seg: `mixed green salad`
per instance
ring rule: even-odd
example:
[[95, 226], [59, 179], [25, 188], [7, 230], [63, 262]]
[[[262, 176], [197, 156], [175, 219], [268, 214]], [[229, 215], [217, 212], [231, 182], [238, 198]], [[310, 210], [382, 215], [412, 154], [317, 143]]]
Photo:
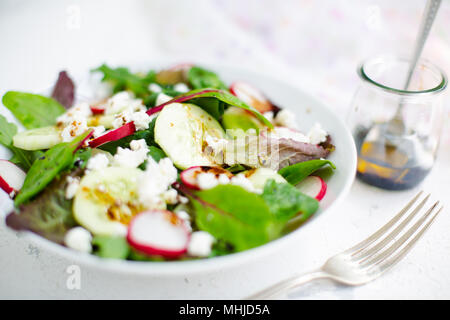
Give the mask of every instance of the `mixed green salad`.
[[92, 70], [93, 74], [102, 74], [97, 99], [87, 101], [77, 98], [75, 84], [66, 72], [61, 72], [50, 96], [14, 91], [7, 92], [2, 99], [3, 104], [24, 127], [24, 132], [0, 115], [0, 143], [12, 152], [11, 160], [0, 160], [0, 186], [14, 201], [14, 210], [5, 217], [7, 225], [16, 230], [27, 230], [72, 249], [106, 258], [152, 261], [189, 259], [230, 254], [259, 246], [279, 237], [300, 225], [318, 210], [319, 202], [326, 194], [326, 182], [313, 172], [325, 169], [332, 171], [334, 165], [326, 158], [334, 149], [330, 136], [318, 123], [309, 125], [310, 131], [305, 134], [298, 129], [295, 114], [274, 104], [260, 90], [240, 80], [228, 86], [213, 72], [192, 64], [180, 64], [164, 70], [135, 73], [124, 67], [113, 68], [104, 65]]

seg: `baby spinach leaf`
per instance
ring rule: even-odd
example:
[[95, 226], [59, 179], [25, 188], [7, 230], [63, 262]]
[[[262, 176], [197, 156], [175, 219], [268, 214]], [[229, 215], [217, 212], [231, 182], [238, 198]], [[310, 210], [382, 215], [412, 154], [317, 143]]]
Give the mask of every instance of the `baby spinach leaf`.
[[[210, 89], [196, 89], [176, 97], [171, 100], [154, 108], [158, 108], [151, 111], [156, 112], [160, 111], [163, 107], [172, 103], [180, 103], [189, 101], [195, 99], [197, 102], [201, 98], [213, 98], [218, 100], [228, 105], [238, 107], [247, 110], [251, 112], [263, 123], [270, 128], [273, 128], [273, 125], [260, 113], [254, 108], [246, 104], [230, 93], [224, 90]], [[214, 112], [211, 114], [222, 114], [224, 111], [219, 109], [219, 105], [217, 105], [215, 110], [208, 112]]]
[[94, 248], [94, 254], [100, 257], [105, 258], [121, 259], [125, 259], [129, 256], [130, 248], [127, 241], [124, 237], [112, 236], [102, 236], [98, 235], [92, 238], [92, 244]]
[[322, 159], [317, 159], [301, 162], [285, 167], [277, 172], [284, 177], [287, 181], [293, 185], [295, 185], [302, 181], [305, 178], [310, 175], [315, 171], [327, 164], [329, 164], [331, 168], [336, 169], [335, 165], [331, 161]]
[[226, 85], [222, 82], [218, 76], [213, 72], [197, 66], [190, 67], [188, 74], [188, 81], [192, 88], [197, 89], [208, 88], [223, 89], [227, 89]]
[[65, 112], [64, 107], [60, 105], [57, 101], [51, 98], [35, 94], [13, 91], [9, 91], [3, 96], [2, 101], [6, 108], [8, 108], [21, 123], [28, 129], [37, 128], [47, 126], [54, 125], [57, 117]]
[[310, 217], [318, 209], [319, 205], [318, 201], [302, 193], [293, 186], [287, 183], [278, 183], [271, 179], [266, 182], [263, 192], [261, 196], [269, 207], [271, 212], [275, 215], [278, 220], [282, 222], [286, 222], [298, 214], [301, 214], [301, 218], [303, 221]]
[[232, 185], [220, 185], [216, 187], [208, 190], [194, 192], [184, 186], [180, 186], [180, 190], [188, 196], [191, 200], [195, 209], [195, 222], [199, 229], [211, 233], [216, 239], [225, 241], [233, 246], [236, 251], [240, 251], [261, 245], [277, 237], [281, 231], [281, 224], [277, 223], [264, 200], [256, 194], [247, 191], [241, 187]]
[[60, 172], [70, 167], [73, 161], [75, 151], [77, 150], [86, 137], [90, 133], [89, 131], [77, 137], [71, 142], [58, 144], [46, 151], [43, 156], [35, 161], [28, 172], [21, 190], [16, 197], [14, 202], [16, 206], [26, 202], [43, 190]]
[[64, 174], [57, 178], [38, 196], [32, 202], [19, 206], [19, 213], [13, 212], [6, 217], [6, 224], [10, 227], [16, 230], [27, 230], [32, 231], [52, 241], [63, 244], [66, 232], [77, 224], [72, 215], [72, 200], [65, 199], [65, 191], [67, 184], [67, 176], [78, 176], [82, 171], [74, 171], [70, 174]]
[[40, 151], [29, 151], [20, 149], [13, 146], [13, 137], [17, 132], [17, 128], [15, 124], [8, 122], [4, 116], [0, 115], [0, 129], [1, 127], [0, 136], [0, 143], [7, 148], [13, 153], [13, 157], [9, 160], [14, 163], [26, 171], [30, 168], [33, 162], [38, 158], [44, 154]]
[[149, 149], [149, 155], [157, 162], [158, 162], [162, 159], [167, 157], [166, 153], [161, 149], [157, 147], [153, 146], [150, 146]]

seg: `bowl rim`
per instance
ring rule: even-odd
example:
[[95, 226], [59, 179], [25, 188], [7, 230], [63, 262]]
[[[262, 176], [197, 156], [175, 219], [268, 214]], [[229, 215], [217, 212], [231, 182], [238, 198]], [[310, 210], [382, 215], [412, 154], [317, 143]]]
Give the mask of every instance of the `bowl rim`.
[[[180, 275], [180, 272], [192, 274], [202, 273], [239, 265], [268, 254], [281, 247], [305, 228], [311, 228], [312, 222], [324, 216], [326, 212], [331, 211], [337, 207], [349, 192], [355, 178], [357, 158], [356, 149], [352, 135], [344, 119], [338, 116], [336, 112], [321, 101], [298, 87], [291, 84], [279, 76], [272, 73], [247, 68], [230, 64], [220, 63], [220, 69], [229, 69], [233, 72], [251, 74], [265, 77], [272, 81], [277, 81], [295, 91], [299, 92], [313, 101], [315, 106], [325, 109], [342, 130], [342, 138], [344, 143], [348, 143], [350, 151], [348, 167], [351, 174], [346, 175], [342, 189], [337, 194], [336, 198], [324, 211], [310, 219], [299, 228], [279, 238], [257, 247], [240, 252], [211, 258], [176, 261], [137, 261], [101, 258], [91, 254], [82, 253], [67, 248], [44, 238], [30, 231], [20, 231], [21, 237], [28, 240], [43, 249], [60, 256], [77, 265], [115, 273], [131, 273], [141, 275], [156, 274], [162, 276]], [[163, 60], [152, 63], [129, 63], [130, 68], [157, 68], [164, 65], [169, 65], [173, 60]], [[214, 70], [214, 63], [200, 62], [198, 64]]]

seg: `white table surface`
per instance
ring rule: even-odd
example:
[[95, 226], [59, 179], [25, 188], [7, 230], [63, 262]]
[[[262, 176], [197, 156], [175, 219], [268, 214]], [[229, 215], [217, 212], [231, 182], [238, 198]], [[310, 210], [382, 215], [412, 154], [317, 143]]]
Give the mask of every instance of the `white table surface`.
[[[423, 5], [422, 1], [397, 1], [395, 6], [388, 1], [358, 1], [348, 2], [324, 1], [317, 5], [307, 1], [283, 1], [283, 6], [278, 5], [279, 1], [262, 0], [241, 2], [235, 1], [130, 1], [126, 4], [112, 1], [39, 1], [0, 1], [0, 38], [2, 42], [0, 53], [0, 94], [12, 89], [25, 91], [38, 89], [51, 83], [60, 69], [67, 69], [75, 73], [77, 69], [97, 65], [103, 62], [130, 64], [134, 62], [169, 57], [184, 61], [194, 60], [219, 61], [241, 65], [251, 69], [265, 69], [285, 75], [287, 79], [327, 103], [345, 116], [358, 81], [354, 71], [357, 63], [365, 57], [385, 52], [409, 52], [404, 49], [412, 45]], [[450, 299], [450, 217], [448, 209], [444, 210], [430, 230], [409, 255], [396, 267], [377, 281], [361, 287], [349, 288], [324, 281], [308, 284], [291, 296], [296, 299]], [[356, 181], [346, 199], [335, 212], [325, 219], [318, 219], [316, 243], [310, 244], [317, 248], [307, 266], [312, 268], [324, 262], [327, 257], [346, 248], [367, 236], [388, 220], [418, 189], [399, 192], [384, 191]], [[53, 285], [46, 254], [0, 225], [0, 298], [50, 298], [49, 290]], [[436, 165], [420, 188], [432, 193], [432, 198], [441, 200], [448, 207], [448, 189], [450, 185], [450, 138], [448, 124], [444, 129], [442, 141]], [[443, 23], [450, 18], [450, 5], [445, 2], [424, 54], [449, 72], [450, 61], [449, 32]], [[301, 261], [298, 256], [287, 254], [280, 267], [285, 274], [296, 271]], [[2, 109], [1, 114], [10, 115]], [[2, 193], [0, 202], [5, 199]]]

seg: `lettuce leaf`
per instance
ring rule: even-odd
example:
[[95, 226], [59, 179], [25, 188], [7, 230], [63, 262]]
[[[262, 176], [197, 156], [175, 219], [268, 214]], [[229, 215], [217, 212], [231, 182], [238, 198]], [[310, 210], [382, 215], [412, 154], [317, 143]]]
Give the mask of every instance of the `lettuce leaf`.
[[30, 129], [54, 125], [57, 117], [65, 112], [64, 107], [55, 100], [51, 98], [35, 94], [13, 91], [9, 91], [3, 96], [2, 101], [5, 107], [9, 109], [13, 113], [16, 118], [25, 128]]
[[314, 159], [316, 160], [311, 160], [294, 164], [283, 168], [277, 172], [281, 175], [291, 184], [296, 185], [308, 176], [320, 168], [328, 164], [332, 169], [336, 169], [335, 165], [331, 161], [323, 159]]
[[71, 107], [73, 103], [75, 95], [75, 86], [72, 80], [68, 75], [66, 71], [61, 71], [56, 82], [52, 92], [52, 97], [67, 109]]
[[40, 194], [31, 202], [19, 207], [18, 213], [14, 212], [10, 213], [6, 218], [6, 224], [10, 227], [16, 230], [26, 230], [34, 232], [48, 239], [57, 243], [63, 244], [66, 232], [77, 224], [72, 215], [72, 200], [65, 199], [65, 191], [67, 184], [67, 175], [76, 176], [80, 174], [82, 170], [78, 170], [68, 174], [64, 174], [57, 178]]
[[287, 183], [278, 183], [271, 179], [265, 183], [263, 192], [261, 196], [269, 207], [271, 212], [273, 213], [278, 220], [284, 223], [288, 221], [292, 218], [300, 214], [302, 218], [298, 218], [303, 221], [307, 220], [312, 214], [316, 212], [319, 206], [319, 202], [316, 200], [302, 193], [293, 186]]
[[208, 190], [195, 192], [183, 186], [179, 186], [180, 191], [186, 194], [191, 200], [195, 210], [195, 222], [199, 229], [211, 233], [216, 239], [224, 241], [231, 244], [235, 251], [241, 251], [261, 245], [278, 237], [281, 231], [282, 225], [277, 222], [265, 201], [258, 195], [247, 191], [241, 187], [232, 185], [220, 185], [216, 187]]
[[130, 247], [127, 241], [124, 237], [112, 236], [104, 236], [96, 235], [92, 240], [92, 244], [94, 248], [94, 254], [100, 257], [105, 258], [121, 259], [125, 259], [129, 256], [130, 252]]
[[91, 132], [89, 131], [84, 134], [77, 137], [71, 142], [58, 144], [46, 151], [43, 156], [35, 161], [28, 172], [23, 185], [20, 191], [17, 195], [14, 202], [16, 206], [18, 206], [26, 202], [39, 193], [61, 172], [67, 169], [73, 164], [74, 154], [84, 140]]
[[211, 88], [218, 89], [227, 89], [226, 85], [222, 82], [218, 76], [213, 72], [197, 66], [194, 66], [189, 69], [187, 78], [189, 83], [193, 89]]

